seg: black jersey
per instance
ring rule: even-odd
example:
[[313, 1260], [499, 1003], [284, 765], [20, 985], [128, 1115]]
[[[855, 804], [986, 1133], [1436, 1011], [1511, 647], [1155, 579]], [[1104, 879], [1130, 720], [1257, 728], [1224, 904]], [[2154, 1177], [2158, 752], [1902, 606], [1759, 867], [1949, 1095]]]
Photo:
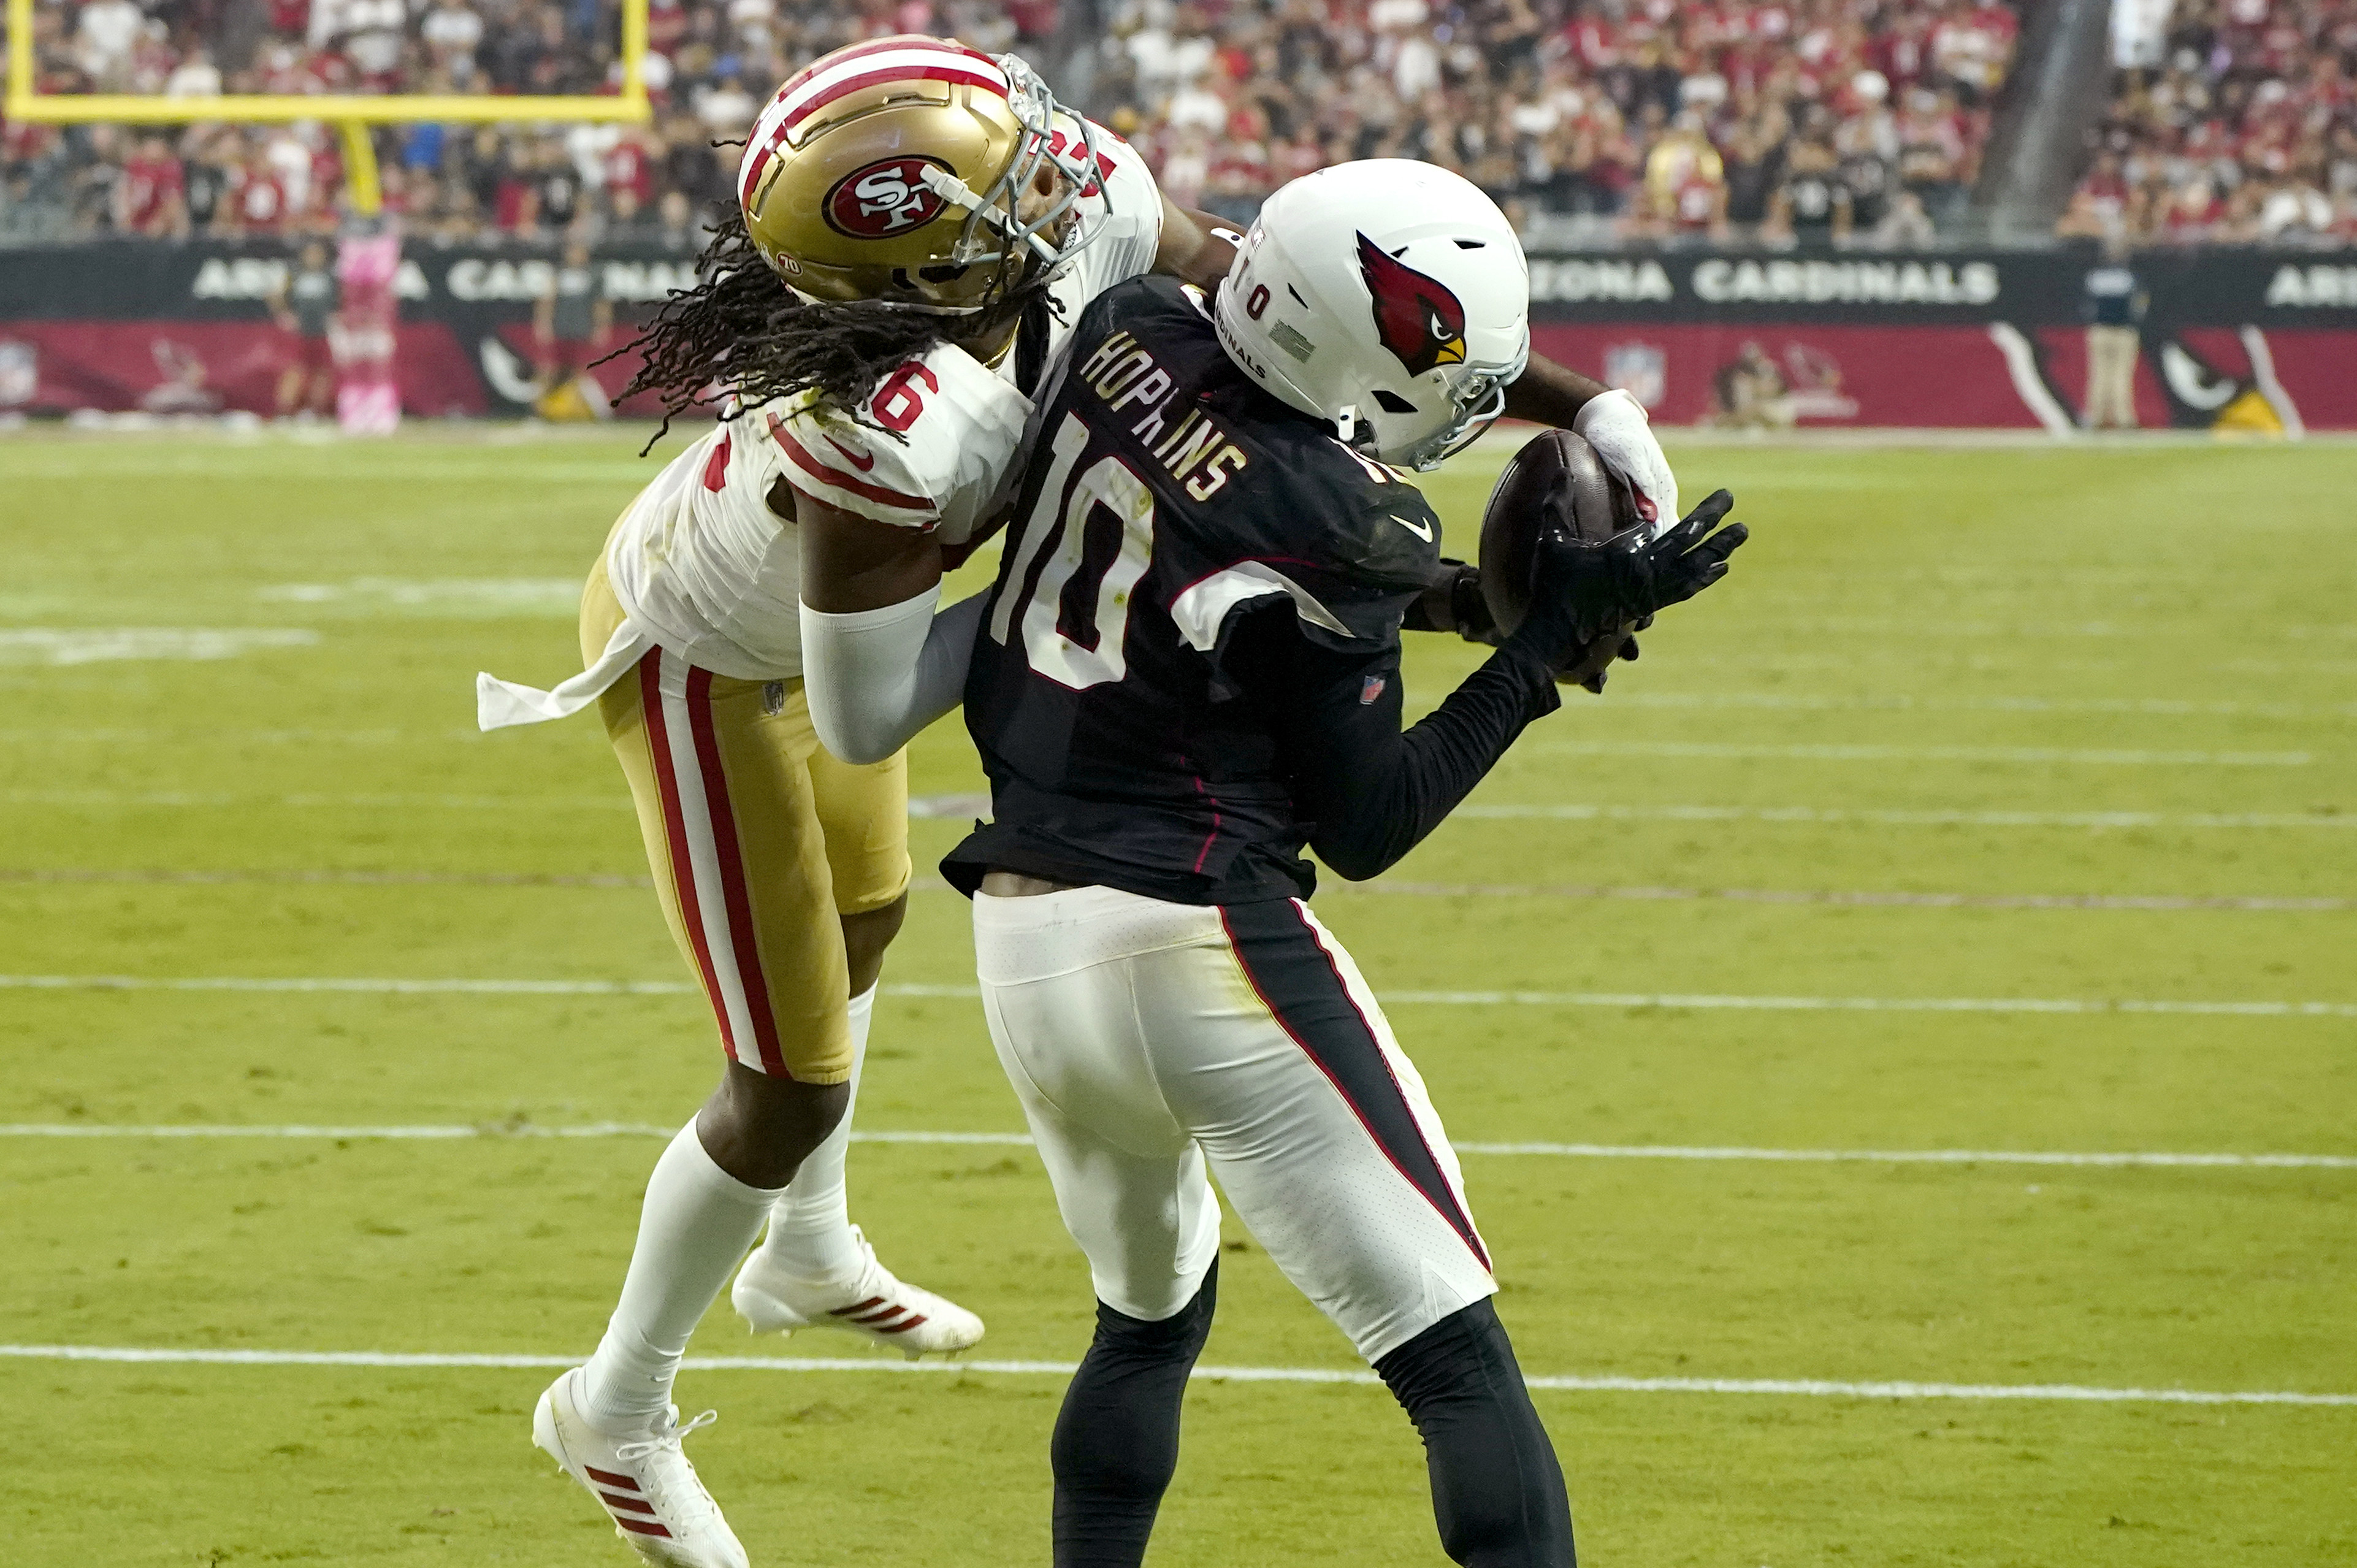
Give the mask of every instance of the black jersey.
[[1115, 287], [1082, 312], [1060, 372], [1049, 389], [965, 688], [966, 719], [994, 787], [995, 817], [952, 851], [942, 870], [968, 892], [992, 866], [1189, 903], [1237, 903], [1308, 894], [1313, 876], [1300, 852], [1311, 834], [1294, 801], [1266, 710], [1243, 697], [1224, 668], [1239, 622], [1282, 609], [1307, 645], [1366, 662], [1362, 701], [1372, 703], [1394, 682], [1401, 618], [1437, 567], [1439, 523], [1415, 485], [1340, 444], [1326, 424], [1285, 407], [1245, 378], [1221, 348], [1200, 291], [1151, 276]]

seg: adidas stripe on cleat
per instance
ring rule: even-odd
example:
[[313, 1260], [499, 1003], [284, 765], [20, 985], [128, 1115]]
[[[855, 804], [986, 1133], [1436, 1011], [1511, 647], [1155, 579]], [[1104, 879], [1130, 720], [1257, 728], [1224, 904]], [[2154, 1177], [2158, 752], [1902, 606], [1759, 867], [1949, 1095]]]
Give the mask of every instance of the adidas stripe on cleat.
[[808, 1281], [788, 1273], [769, 1259], [766, 1248], [754, 1252], [740, 1270], [731, 1292], [731, 1302], [755, 1332], [788, 1334], [805, 1328], [828, 1328], [856, 1334], [873, 1343], [897, 1348], [912, 1359], [928, 1353], [953, 1353], [969, 1348], [982, 1339], [985, 1328], [980, 1317], [940, 1295], [902, 1282], [881, 1265], [861, 1230], [853, 1227], [862, 1262], [856, 1272], [839, 1281]]
[[682, 1439], [718, 1419], [710, 1410], [683, 1426], [672, 1408], [660, 1426], [639, 1434], [610, 1434], [592, 1426], [580, 1409], [577, 1395], [583, 1369], [575, 1368], [561, 1375], [542, 1396], [534, 1413], [533, 1442], [600, 1503], [621, 1538], [648, 1561], [668, 1568], [749, 1568], [747, 1554], [682, 1449]]

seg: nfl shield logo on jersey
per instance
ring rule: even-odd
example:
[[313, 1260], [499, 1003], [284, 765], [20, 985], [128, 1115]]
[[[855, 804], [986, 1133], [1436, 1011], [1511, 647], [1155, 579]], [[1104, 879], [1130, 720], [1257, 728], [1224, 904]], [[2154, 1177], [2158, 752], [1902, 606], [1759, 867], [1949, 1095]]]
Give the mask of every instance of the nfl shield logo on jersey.
[[1361, 705], [1370, 705], [1381, 696], [1387, 684], [1386, 677], [1379, 675], [1371, 675], [1364, 678], [1359, 700]]
[[1666, 359], [1664, 350], [1652, 345], [1633, 343], [1611, 346], [1606, 350], [1603, 381], [1608, 387], [1628, 391], [1649, 411], [1659, 407], [1666, 396]]

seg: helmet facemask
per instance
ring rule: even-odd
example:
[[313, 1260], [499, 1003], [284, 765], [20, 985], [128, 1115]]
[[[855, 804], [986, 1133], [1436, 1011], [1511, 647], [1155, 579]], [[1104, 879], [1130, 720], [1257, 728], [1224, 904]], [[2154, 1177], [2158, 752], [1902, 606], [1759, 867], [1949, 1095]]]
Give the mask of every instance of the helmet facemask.
[[[1007, 102], [1023, 133], [1018, 146], [995, 181], [980, 194], [945, 168], [929, 165], [920, 175], [927, 188], [968, 215], [952, 253], [954, 265], [1002, 267], [1019, 257], [1024, 265], [1014, 270], [1025, 284], [1036, 286], [1051, 280], [1099, 235], [1112, 210], [1111, 192], [1102, 190], [1095, 128], [1082, 116], [1070, 116], [1078, 134], [1061, 138], [1054, 123], [1059, 107], [1045, 83], [1021, 59], [1010, 55], [996, 58], [1011, 83]], [[1078, 210], [1079, 200], [1094, 186], [1103, 199], [1103, 210], [1083, 227]], [[1055, 195], [1038, 204], [1032, 199], [1035, 181], [1044, 168], [1057, 175]], [[964, 314], [981, 306], [951, 311]]]

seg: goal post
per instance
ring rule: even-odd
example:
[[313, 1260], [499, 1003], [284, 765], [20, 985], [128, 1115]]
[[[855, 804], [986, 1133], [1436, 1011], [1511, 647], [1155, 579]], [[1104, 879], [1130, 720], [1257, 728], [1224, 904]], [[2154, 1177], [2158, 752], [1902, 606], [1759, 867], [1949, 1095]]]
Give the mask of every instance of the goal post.
[[349, 189], [356, 208], [371, 213], [379, 205], [375, 159], [367, 127], [374, 124], [416, 123], [646, 122], [651, 117], [643, 75], [648, 31], [648, 0], [621, 0], [623, 82], [614, 95], [488, 96], [411, 94], [227, 95], [188, 97], [140, 94], [54, 94], [36, 91], [33, 48], [33, 0], [5, 0], [8, 27], [5, 114], [9, 120], [49, 124], [179, 124], [199, 122], [273, 124], [311, 120], [336, 123], [343, 133]]

